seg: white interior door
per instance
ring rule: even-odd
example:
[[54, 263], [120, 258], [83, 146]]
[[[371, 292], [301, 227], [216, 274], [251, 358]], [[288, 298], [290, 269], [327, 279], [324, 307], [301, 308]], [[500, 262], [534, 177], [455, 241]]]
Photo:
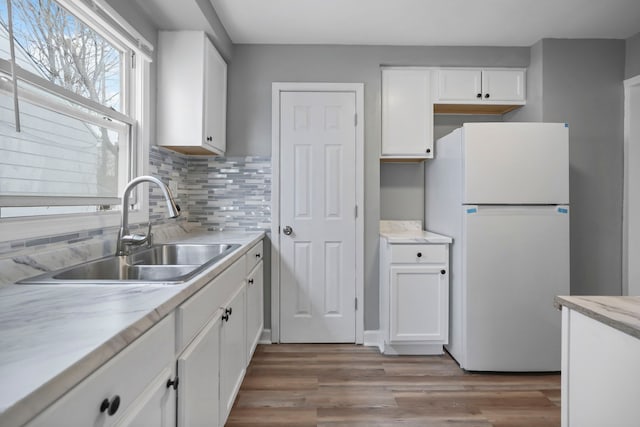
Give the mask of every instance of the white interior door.
[[280, 308], [280, 342], [355, 342], [356, 211], [356, 127], [355, 123], [356, 97], [355, 92], [282, 92], [280, 98]]
[[626, 232], [624, 237], [626, 253], [624, 257], [625, 268], [623, 273], [625, 285], [623, 290], [624, 294], [636, 296], [640, 295], [640, 263], [636, 262], [640, 256], [640, 76], [625, 81], [625, 193], [624, 228]]

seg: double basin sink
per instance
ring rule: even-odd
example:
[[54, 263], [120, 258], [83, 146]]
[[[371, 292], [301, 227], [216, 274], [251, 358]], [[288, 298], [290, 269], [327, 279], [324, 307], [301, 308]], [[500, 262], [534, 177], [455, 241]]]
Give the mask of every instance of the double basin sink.
[[157, 244], [125, 256], [110, 256], [20, 281], [19, 284], [118, 284], [152, 282], [175, 283], [185, 282], [208, 267], [214, 264], [238, 248], [240, 244], [192, 244], [180, 243], [178, 244]]

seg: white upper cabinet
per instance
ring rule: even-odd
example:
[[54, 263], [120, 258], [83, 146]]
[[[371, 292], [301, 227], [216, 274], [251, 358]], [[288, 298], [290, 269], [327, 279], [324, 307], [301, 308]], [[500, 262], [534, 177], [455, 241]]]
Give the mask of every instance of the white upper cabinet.
[[227, 65], [203, 31], [160, 31], [158, 39], [158, 88], [157, 135], [158, 145], [186, 154], [224, 154], [226, 149]]
[[382, 160], [398, 158], [411, 159], [424, 159], [433, 157], [433, 105], [431, 99], [431, 71], [427, 69], [404, 67], [406, 68], [382, 68]]
[[524, 104], [525, 100], [525, 70], [513, 70], [497, 69], [495, 70], [483, 70], [482, 77], [483, 101], [515, 103], [520, 103]]
[[[468, 68], [450, 68], [434, 70], [434, 94], [435, 112], [450, 113], [472, 113], [476, 111], [463, 107], [442, 106], [437, 104], [448, 104], [490, 106], [486, 109], [480, 109], [478, 113], [503, 113], [519, 106], [524, 105], [526, 101], [525, 92], [525, 69], [506, 69], [502, 68], [490, 69]], [[499, 105], [510, 106], [514, 107], [499, 109]]]
[[445, 69], [434, 72], [437, 81], [435, 93], [436, 102], [467, 102], [476, 100], [482, 98], [482, 71], [479, 69]]

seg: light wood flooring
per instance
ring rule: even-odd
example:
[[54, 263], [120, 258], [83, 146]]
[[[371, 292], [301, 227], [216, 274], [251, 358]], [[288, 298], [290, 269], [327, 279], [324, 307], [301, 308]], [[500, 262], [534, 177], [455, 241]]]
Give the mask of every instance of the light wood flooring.
[[466, 373], [448, 356], [382, 356], [376, 348], [351, 345], [296, 344], [258, 345], [226, 426], [369, 426], [524, 427], [560, 427], [560, 376], [548, 374], [484, 374]]

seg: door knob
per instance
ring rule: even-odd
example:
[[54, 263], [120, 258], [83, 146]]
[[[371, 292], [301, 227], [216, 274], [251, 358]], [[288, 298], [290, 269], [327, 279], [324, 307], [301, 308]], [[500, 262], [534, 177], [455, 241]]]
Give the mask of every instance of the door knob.
[[286, 235], [291, 235], [293, 231], [292, 227], [288, 226], [285, 226], [283, 229], [283, 233]]

